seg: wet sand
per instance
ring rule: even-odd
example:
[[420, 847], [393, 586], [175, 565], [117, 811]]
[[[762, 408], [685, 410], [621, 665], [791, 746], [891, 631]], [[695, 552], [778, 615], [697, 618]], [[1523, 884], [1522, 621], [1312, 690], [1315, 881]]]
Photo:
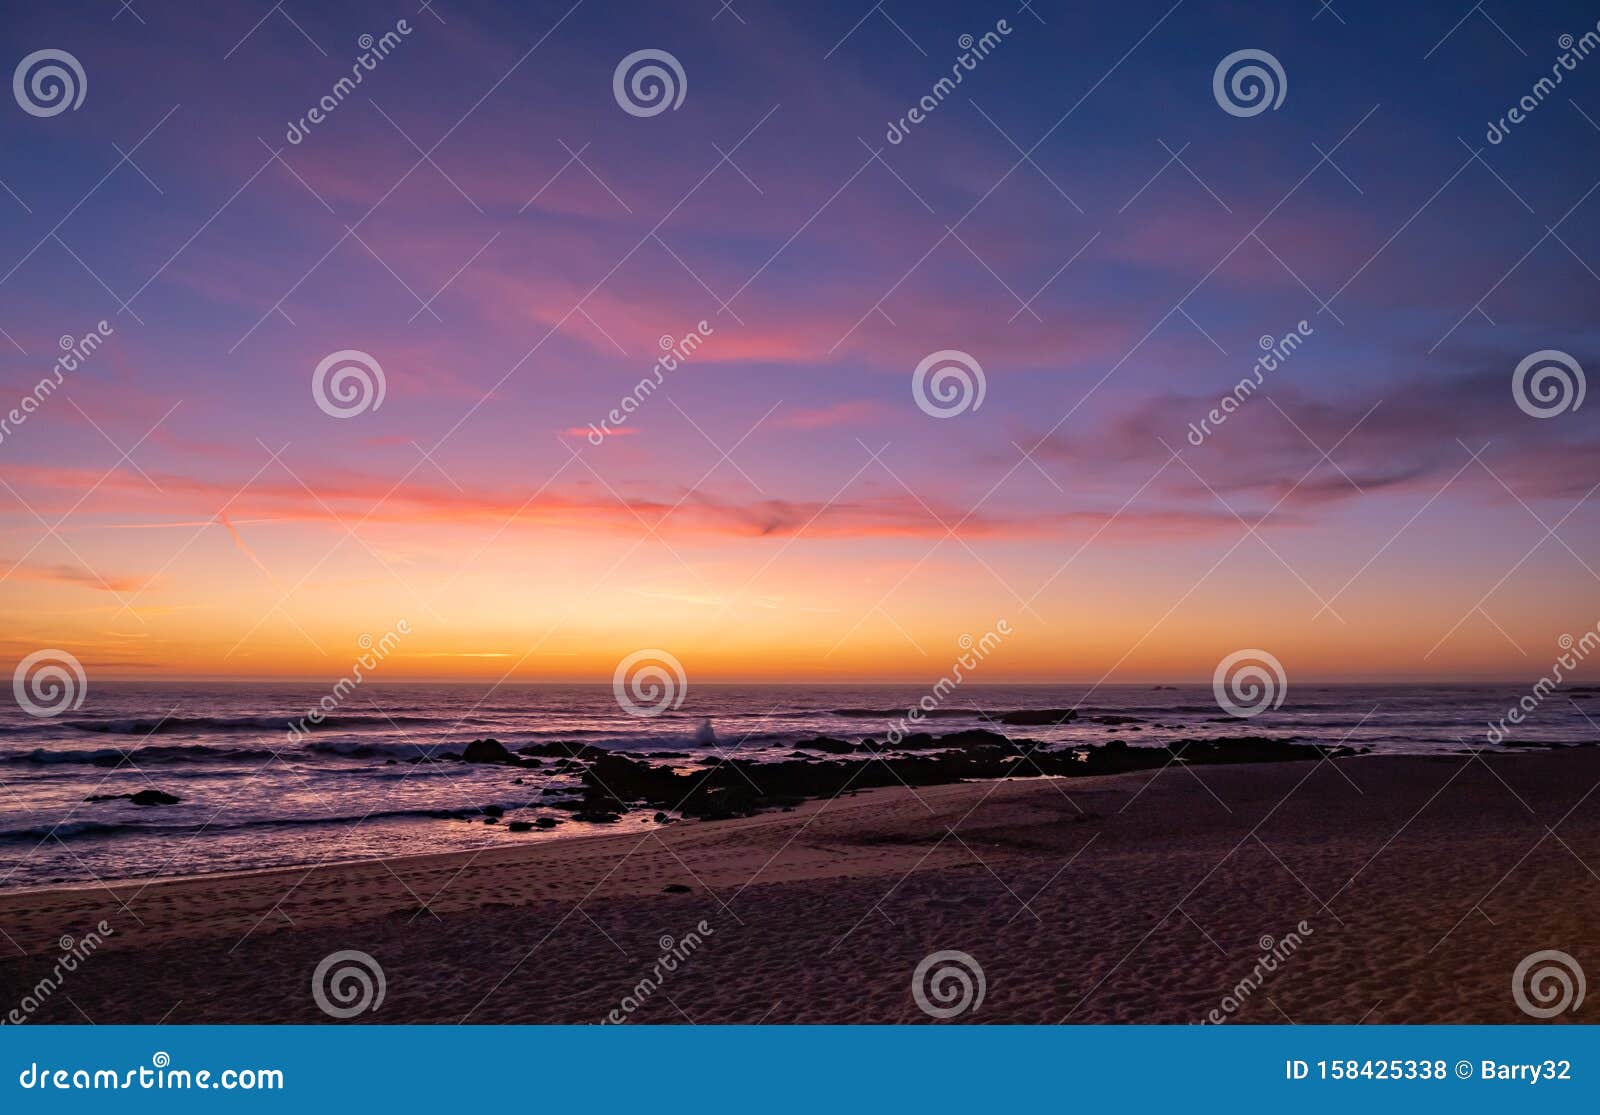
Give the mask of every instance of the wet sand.
[[[22, 1003], [55, 968], [64, 934], [79, 942], [103, 920], [113, 932], [28, 1014], [29, 1022], [329, 1022], [311, 992], [318, 961], [343, 949], [368, 953], [384, 971], [384, 1001], [352, 1022], [587, 1023], [614, 1016], [647, 1023], [928, 1022], [911, 988], [918, 962], [941, 949], [966, 952], [983, 972], [983, 1001], [954, 1017], [966, 1022], [1527, 1022], [1512, 995], [1512, 971], [1528, 953], [1559, 948], [1600, 975], [1600, 844], [1600, 748], [1431, 758], [1386, 756], [1165, 770], [1100, 777], [1013, 780], [874, 790], [741, 820], [675, 823], [637, 834], [559, 840], [483, 851], [219, 876], [0, 893], [0, 1013]], [[1560, 1022], [1600, 1016], [1589, 1003]], [[1255, 976], [1264, 948], [1274, 969]]]

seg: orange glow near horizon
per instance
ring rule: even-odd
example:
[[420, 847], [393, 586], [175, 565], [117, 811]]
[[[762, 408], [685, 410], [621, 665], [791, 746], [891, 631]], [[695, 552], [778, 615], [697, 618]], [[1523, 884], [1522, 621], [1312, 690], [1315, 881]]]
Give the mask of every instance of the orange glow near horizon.
[[[1379, 681], [1480, 679], [1516, 676], [1519, 667], [1495, 623], [1470, 615], [1431, 656], [1432, 645], [1462, 617], [1441, 601], [1471, 590], [1467, 580], [1426, 604], [1383, 582], [1359, 583], [1319, 617], [1319, 601], [1263, 550], [1235, 554], [1234, 578], [1188, 595], [1168, 564], [1204, 570], [1232, 539], [1200, 536], [1161, 546], [1132, 537], [1100, 539], [1030, 602], [1009, 586], [1044, 584], [1075, 550], [972, 539], [980, 564], [956, 540], [761, 538], [660, 539], [612, 529], [493, 529], [465, 524], [444, 544], [431, 526], [385, 525], [354, 538], [319, 525], [276, 523], [241, 511], [227, 523], [156, 530], [84, 530], [74, 548], [116, 555], [117, 578], [32, 562], [13, 564], [1, 589], [13, 620], [0, 643], [16, 659], [46, 644], [72, 652], [96, 678], [337, 678], [362, 654], [364, 636], [377, 641], [403, 621], [409, 628], [371, 676], [386, 681], [608, 682], [618, 660], [641, 647], [661, 647], [681, 659], [692, 681], [790, 683], [925, 682], [943, 675], [962, 651], [955, 635], [981, 636], [1004, 618], [1014, 632], [970, 677], [976, 684], [1206, 681], [1217, 660], [1242, 646], [1270, 647], [1295, 679]], [[1497, 621], [1534, 646], [1557, 615], [1530, 608]], [[174, 534], [194, 541], [174, 562]], [[1320, 567], [1314, 554], [1297, 566], [1314, 578]]]

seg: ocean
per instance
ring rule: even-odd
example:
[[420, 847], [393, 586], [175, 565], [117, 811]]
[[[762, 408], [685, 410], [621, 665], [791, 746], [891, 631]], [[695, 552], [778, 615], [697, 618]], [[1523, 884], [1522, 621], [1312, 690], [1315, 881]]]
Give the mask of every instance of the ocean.
[[[458, 753], [473, 739], [492, 736], [513, 750], [528, 744], [570, 742], [656, 757], [683, 770], [720, 756], [762, 761], [790, 757], [797, 743], [819, 736], [884, 741], [894, 723], [929, 693], [925, 686], [691, 686], [681, 706], [650, 718], [627, 714], [609, 686], [364, 683], [319, 726], [296, 740], [289, 730], [329, 693], [318, 683], [156, 684], [102, 682], [91, 687], [81, 707], [41, 719], [8, 702], [0, 715], [0, 889], [204, 873], [562, 839], [598, 831], [642, 831], [655, 824], [653, 811], [633, 811], [612, 824], [586, 824], [548, 805], [580, 784], [574, 772], [417, 760]], [[1410, 753], [1453, 753], [1486, 745], [1486, 729], [1528, 692], [1512, 685], [1434, 686], [1296, 685], [1279, 707], [1247, 720], [1225, 714], [1208, 686], [968, 686], [947, 695], [920, 729], [939, 735], [980, 727], [1059, 748], [1122, 739], [1134, 747], [1227, 736], [1255, 736]], [[1600, 741], [1600, 689], [1588, 687], [1550, 695], [1506, 742], [1569, 744]], [[990, 719], [1008, 711], [1078, 708], [1078, 720], [1049, 726], [1000, 726]], [[510, 821], [561, 817], [556, 828], [512, 833]], [[146, 790], [177, 797], [175, 805], [137, 805], [127, 797]], [[503, 809], [501, 823], [484, 824], [485, 806]]]

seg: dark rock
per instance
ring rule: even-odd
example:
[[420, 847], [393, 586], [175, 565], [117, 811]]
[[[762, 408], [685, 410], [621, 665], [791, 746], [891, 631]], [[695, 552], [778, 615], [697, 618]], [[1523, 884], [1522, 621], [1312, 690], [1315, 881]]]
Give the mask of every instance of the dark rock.
[[620, 821], [621, 815], [613, 812], [589, 810], [581, 810], [573, 813], [573, 820], [587, 823], [606, 824]]
[[588, 759], [611, 753], [603, 749], [591, 745], [559, 741], [553, 741], [545, 743], [531, 744], [518, 748], [517, 754], [525, 756], [536, 756], [560, 759]]
[[524, 832], [531, 831], [534, 827], [533, 823], [528, 821], [515, 820], [508, 823], [507, 827], [510, 832]]
[[482, 806], [480, 812], [485, 816], [498, 818], [503, 816], [505, 811], [504, 807], [497, 804]]
[[691, 893], [691, 888], [686, 885], [673, 883], [666, 885], [663, 889], [664, 893], [684, 894]]
[[858, 747], [843, 740], [823, 736], [819, 736], [810, 740], [800, 741], [795, 746], [802, 749], [833, 754], [848, 754], [857, 751]]
[[96, 802], [125, 799], [136, 805], [145, 806], [160, 806], [176, 804], [181, 801], [180, 797], [158, 790], [148, 789], [129, 794], [115, 794], [91, 795], [83, 800], [90, 802]]
[[470, 741], [460, 757], [461, 761], [471, 763], [505, 763], [515, 759], [498, 740], [489, 738]]
[[[944, 750], [958, 748], [1013, 747], [1013, 742], [1006, 736], [983, 729], [972, 729], [937, 737], [924, 733], [915, 733], [904, 738], [897, 744], [892, 745], [892, 749], [903, 751], [930, 750]], [[1025, 741], [1016, 741], [1016, 745], [1029, 746]], [[883, 749], [865, 748], [874, 752]], [[891, 748], [886, 742], [883, 748]]]
[[[885, 754], [815, 761], [788, 759], [766, 763], [720, 758], [712, 768], [688, 773], [613, 754], [597, 758], [583, 776], [585, 797], [569, 805], [581, 812], [614, 811], [623, 803], [640, 803], [657, 810], [678, 810], [684, 817], [718, 821], [791, 806], [804, 800], [877, 787], [938, 785], [966, 780], [1045, 775], [1084, 776], [1161, 768], [1177, 759], [1190, 765], [1306, 760], [1357, 753], [1348, 747], [1335, 749], [1255, 736], [1174, 742], [1170, 747], [1131, 747], [1122, 739], [1109, 739], [1105, 744], [1053, 751], [1039, 748], [1037, 741], [1013, 740], [997, 733], [975, 730], [935, 738], [923, 735], [903, 741], [900, 747], [928, 754]], [[1018, 766], [1023, 753], [1031, 756], [1026, 766]]]
[[1003, 735], [990, 731], [979, 729], [972, 729], [939, 737], [938, 743], [941, 747], [954, 748], [1009, 747], [1018, 746], [1027, 748], [1035, 745], [1030, 741], [1013, 741]]
[[552, 829], [563, 822], [559, 819], [554, 817], [544, 816], [540, 816], [535, 819], [533, 823], [537, 827], [541, 829]]

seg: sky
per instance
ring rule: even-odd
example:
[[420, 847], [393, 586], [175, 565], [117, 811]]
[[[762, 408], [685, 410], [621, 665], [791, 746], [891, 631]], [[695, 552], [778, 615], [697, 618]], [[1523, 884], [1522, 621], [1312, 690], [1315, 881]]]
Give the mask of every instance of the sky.
[[[1013, 632], [980, 669], [992, 681], [1197, 681], [1240, 648], [1268, 649], [1294, 678], [1379, 681], [1534, 678], [1600, 615], [1595, 483], [1600, 482], [1600, 400], [1539, 418], [1518, 407], [1513, 374], [1525, 357], [1551, 350], [1594, 363], [1600, 266], [1600, 57], [1579, 58], [1547, 94], [1533, 91], [1597, 14], [1577, 4], [1295, 3], [768, 3], [218, 3], [193, 12], [136, 0], [27, 6], [7, 15], [5, 66], [54, 48], [82, 67], [82, 103], [43, 116], [0, 102], [0, 416], [34, 393], [69, 339], [106, 327], [102, 343], [0, 439], [0, 650], [8, 661], [60, 647], [100, 678], [339, 676], [370, 640], [406, 625], [384, 677], [605, 681], [626, 654], [663, 648], [697, 681], [889, 681], [938, 677], [971, 639], [1004, 622]], [[1239, 49], [1266, 52], [1283, 74], [1277, 106], [1225, 108], [1213, 84], [1219, 63]], [[312, 376], [324, 359], [353, 350], [380, 368], [383, 397], [343, 396], [359, 414], [320, 406]], [[617, 67], [642, 49], [672, 56], [681, 102], [624, 106]], [[981, 371], [982, 395], [917, 396], [918, 365], [951, 351]], [[1218, 424], [1193, 428], [1290, 333], [1298, 345]], [[693, 334], [693, 352], [654, 382], [656, 357]], [[1489, 126], [1531, 96], [1532, 107], [1490, 142]]]

